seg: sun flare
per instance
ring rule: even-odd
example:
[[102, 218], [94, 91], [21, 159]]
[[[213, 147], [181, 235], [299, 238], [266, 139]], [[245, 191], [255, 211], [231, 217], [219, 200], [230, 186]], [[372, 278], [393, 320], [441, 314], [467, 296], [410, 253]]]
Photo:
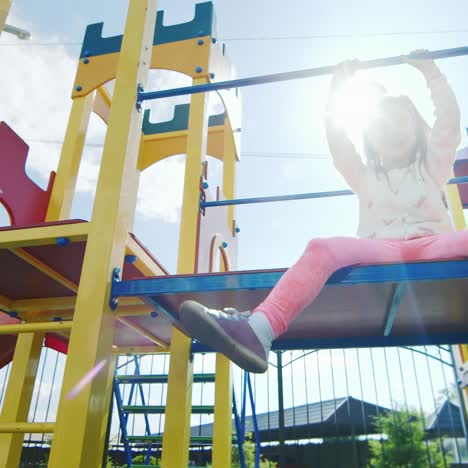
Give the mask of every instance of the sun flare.
[[387, 93], [382, 85], [372, 82], [361, 76], [355, 76], [339, 90], [335, 93], [334, 100], [331, 107], [331, 115], [336, 124], [345, 129], [353, 141], [357, 142], [361, 140], [362, 133], [375, 113], [380, 98]]

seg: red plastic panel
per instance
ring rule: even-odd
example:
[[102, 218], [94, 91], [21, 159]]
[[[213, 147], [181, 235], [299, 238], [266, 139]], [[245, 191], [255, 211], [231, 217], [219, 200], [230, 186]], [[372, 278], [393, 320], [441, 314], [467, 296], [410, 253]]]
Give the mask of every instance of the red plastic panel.
[[67, 354], [68, 350], [68, 340], [64, 337], [52, 333], [48, 333], [47, 335], [46, 333], [45, 343], [44, 343], [46, 347], [50, 348], [63, 354]]
[[26, 175], [25, 168], [29, 147], [5, 122], [0, 122], [0, 201], [6, 208], [10, 216], [12, 225], [19, 225], [44, 221], [48, 205], [55, 173], [51, 173], [47, 190], [43, 190], [37, 185]]
[[55, 271], [59, 273], [66, 278], [76, 284], [79, 283], [82, 267], [86, 243], [84, 242], [73, 242], [66, 246], [61, 247], [55, 244], [29, 247], [24, 249], [38, 260], [47, 265]]
[[0, 344], [0, 369], [10, 363], [13, 358], [14, 351], [17, 337], [12, 335], [6, 335], [2, 337]]
[[13, 300], [68, 296], [72, 296], [74, 293], [47, 276], [37, 269], [7, 250], [0, 249], [0, 294], [5, 296]]

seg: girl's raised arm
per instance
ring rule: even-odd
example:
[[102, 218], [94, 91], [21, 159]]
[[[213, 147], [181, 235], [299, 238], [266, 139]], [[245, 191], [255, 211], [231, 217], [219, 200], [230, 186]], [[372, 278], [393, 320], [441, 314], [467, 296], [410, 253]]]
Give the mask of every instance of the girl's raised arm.
[[451, 176], [456, 150], [460, 142], [460, 110], [454, 93], [447, 80], [435, 63], [431, 60], [407, 60], [408, 63], [417, 69], [422, 73], [426, 80], [427, 85], [431, 93], [431, 97], [435, 108], [435, 121], [429, 135], [428, 141], [427, 168], [432, 178], [440, 185], [444, 185]]
[[335, 166], [345, 179], [354, 192], [358, 192], [361, 183], [365, 168], [360, 156], [355, 147], [349, 138], [345, 130], [333, 117], [333, 112], [334, 102], [337, 97], [338, 91], [343, 85], [354, 73], [353, 66], [353, 62], [345, 62], [339, 65], [332, 79], [325, 124], [326, 124], [326, 132], [329, 149]]

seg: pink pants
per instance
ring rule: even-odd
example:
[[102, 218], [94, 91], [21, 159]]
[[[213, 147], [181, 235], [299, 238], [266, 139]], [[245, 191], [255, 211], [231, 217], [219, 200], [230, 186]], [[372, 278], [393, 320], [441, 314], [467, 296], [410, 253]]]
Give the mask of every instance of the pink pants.
[[444, 260], [453, 258], [468, 257], [468, 230], [466, 230], [406, 240], [391, 240], [342, 237], [319, 239], [310, 241], [300, 259], [285, 273], [264, 302], [257, 307], [254, 312], [262, 312], [268, 319], [276, 336], [282, 334], [287, 328], [289, 323], [308, 305], [316, 298], [329, 277], [337, 270], [344, 267], [359, 264], [369, 264], [399, 262], [408, 262], [422, 260]]

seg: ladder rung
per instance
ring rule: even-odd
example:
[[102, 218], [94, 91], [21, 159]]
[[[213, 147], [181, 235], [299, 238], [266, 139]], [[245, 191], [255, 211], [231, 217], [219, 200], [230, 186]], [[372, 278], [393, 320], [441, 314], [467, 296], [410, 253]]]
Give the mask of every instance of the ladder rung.
[[[116, 376], [117, 381], [122, 384], [166, 384], [168, 381], [168, 375], [154, 375], [148, 374], [146, 375], [120, 375]], [[193, 383], [206, 383], [215, 381], [215, 374], [193, 374]]]
[[[136, 414], [165, 414], [166, 406], [145, 406], [137, 405], [139, 406], [131, 405], [133, 406], [125, 405], [127, 406], [122, 406], [122, 410], [127, 413]], [[199, 405], [197, 406], [192, 406], [192, 414], [214, 414], [214, 406], [209, 406]]]
[[213, 373], [211, 374], [194, 374], [193, 377], [193, 382], [196, 383], [204, 383], [215, 382], [216, 375]]
[[0, 433], [50, 433], [54, 432], [55, 423], [43, 423], [21, 422], [14, 422], [12, 423], [0, 423]]
[[[128, 442], [139, 442], [151, 444], [155, 444], [162, 443], [162, 435], [155, 435], [147, 436], [149, 435], [143, 436], [145, 435], [137, 436], [133, 435], [131, 436], [127, 436]], [[191, 444], [212, 444], [213, 440], [212, 436], [193, 436], [189, 439]], [[235, 442], [237, 438], [233, 437], [233, 442]]]
[[[133, 464], [129, 467], [132, 468], [148, 468], [149, 465], [135, 465]], [[152, 465], [152, 468], [159, 468], [160, 465]]]
[[214, 406], [210, 405], [196, 405], [192, 406], [191, 414], [214, 414]]
[[162, 442], [162, 436], [160, 435], [149, 435], [151, 436], [145, 435], [140, 436], [136, 435], [127, 436], [127, 440], [130, 442], [136, 442], [149, 443], [147, 444], [153, 443], [157, 443]]
[[164, 414], [165, 412], [165, 406], [132, 406], [124, 405], [126, 406], [122, 406], [122, 411], [126, 413], [137, 414]]

